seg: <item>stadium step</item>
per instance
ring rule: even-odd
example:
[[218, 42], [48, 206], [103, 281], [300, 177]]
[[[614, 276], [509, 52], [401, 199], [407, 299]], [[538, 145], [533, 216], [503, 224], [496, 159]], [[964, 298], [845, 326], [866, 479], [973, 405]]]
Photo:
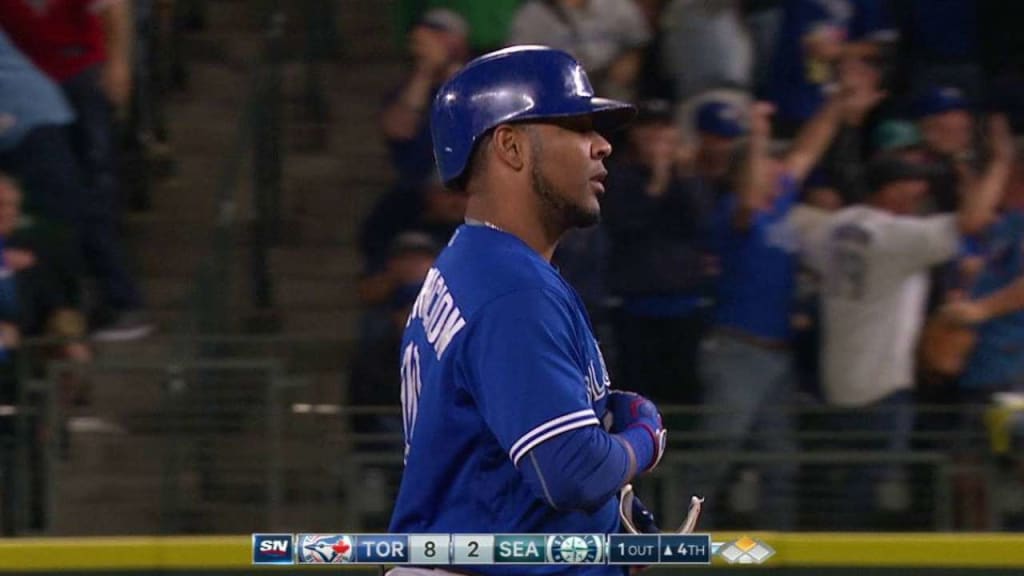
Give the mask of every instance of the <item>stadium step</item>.
[[[340, 59], [320, 64], [329, 125], [311, 127], [304, 106], [305, 63], [294, 59], [284, 69], [287, 152], [282, 183], [282, 243], [269, 254], [284, 334], [309, 336], [308, 340], [282, 344], [271, 341], [209, 347], [217, 358], [278, 358], [297, 387], [280, 392], [283, 430], [281, 528], [333, 529], [357, 495], [346, 494], [341, 482], [345, 463], [335, 457], [345, 436], [344, 418], [330, 410], [346, 397], [347, 373], [360, 318], [354, 283], [363, 265], [355, 243], [363, 217], [394, 182], [385, 143], [376, 126], [381, 97], [398, 84], [406, 65], [401, 60], [402, 48], [391, 28], [394, 0], [348, 0], [339, 12]], [[193, 405], [208, 409], [182, 422], [166, 417], [168, 374], [153, 368], [141, 371], [106, 371], [90, 377], [90, 403], [68, 411], [74, 417], [68, 457], [56, 465], [54, 534], [144, 534], [164, 531], [244, 533], [271, 525], [266, 509], [265, 405], [252, 383], [204, 378], [210, 387], [194, 394]], [[188, 91], [167, 96], [165, 108], [175, 171], [152, 189], [151, 211], [127, 216], [123, 230], [147, 297], [148, 312], [165, 333], [181, 330], [183, 314], [191, 307], [197, 271], [212, 258], [211, 238], [224, 171], [238, 136], [238, 127], [255, 63], [264, 45], [263, 24], [256, 16], [256, 4], [245, 0], [208, 1], [207, 28], [186, 34], [184, 54], [188, 61]], [[239, 316], [250, 308], [248, 267], [251, 190], [251, 150], [241, 160], [239, 185], [233, 190], [239, 223], [226, 256], [231, 263], [229, 313]], [[96, 345], [100, 360], [157, 367], [175, 360], [175, 342], [161, 335], [142, 342]], [[291, 56], [297, 56], [301, 38], [295, 33], [299, 3], [284, 3], [290, 14], [285, 37]], [[302, 144], [317, 129], [326, 133], [327, 148], [312, 154]], [[181, 460], [181, 472], [170, 483], [165, 473], [175, 453]], [[219, 409], [218, 427], [207, 423]]]
[[[291, 278], [332, 280], [340, 283], [350, 281], [361, 269], [361, 257], [353, 245], [326, 244], [316, 245], [307, 244], [302, 246], [285, 246], [273, 249], [271, 253], [271, 266], [274, 274]], [[339, 286], [340, 289], [348, 286]]]

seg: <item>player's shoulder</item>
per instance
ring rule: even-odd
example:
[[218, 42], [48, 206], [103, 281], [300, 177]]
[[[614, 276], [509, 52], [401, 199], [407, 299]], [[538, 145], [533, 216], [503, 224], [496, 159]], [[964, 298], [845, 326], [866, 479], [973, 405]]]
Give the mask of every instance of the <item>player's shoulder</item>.
[[558, 273], [550, 264], [518, 238], [508, 233], [483, 226], [464, 225], [457, 230], [448, 245], [439, 257], [435, 265], [440, 275], [444, 277], [451, 291], [466, 306], [467, 312], [508, 294], [537, 291], [561, 295], [567, 289]]

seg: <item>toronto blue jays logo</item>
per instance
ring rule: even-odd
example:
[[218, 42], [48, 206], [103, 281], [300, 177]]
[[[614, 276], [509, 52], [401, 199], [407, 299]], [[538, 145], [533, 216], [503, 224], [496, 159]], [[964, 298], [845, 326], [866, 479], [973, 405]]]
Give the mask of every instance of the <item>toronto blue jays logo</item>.
[[354, 549], [350, 537], [346, 535], [328, 535], [306, 534], [300, 537], [297, 548], [299, 553], [299, 559], [301, 563], [331, 564], [351, 563], [353, 559], [353, 553]]

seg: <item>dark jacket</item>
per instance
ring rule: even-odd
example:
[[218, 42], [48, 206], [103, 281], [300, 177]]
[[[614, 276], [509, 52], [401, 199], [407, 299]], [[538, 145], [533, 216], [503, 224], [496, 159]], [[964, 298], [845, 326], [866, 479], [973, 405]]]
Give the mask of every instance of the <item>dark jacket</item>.
[[713, 201], [712, 186], [700, 178], [675, 179], [662, 196], [655, 198], [648, 195], [646, 189], [651, 176], [649, 169], [639, 165], [623, 165], [609, 173], [603, 209], [605, 226], [610, 242], [609, 284], [612, 292], [619, 296], [700, 295], [706, 283], [704, 256], [708, 253], [709, 216]]

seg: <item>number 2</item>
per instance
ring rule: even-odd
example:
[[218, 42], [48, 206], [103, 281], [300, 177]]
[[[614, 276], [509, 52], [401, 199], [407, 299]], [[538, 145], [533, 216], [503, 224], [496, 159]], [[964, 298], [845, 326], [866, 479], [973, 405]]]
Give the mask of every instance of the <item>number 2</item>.
[[468, 543], [469, 548], [471, 549], [467, 556], [475, 558], [479, 556], [478, 551], [479, 545], [476, 541], [472, 541]]

